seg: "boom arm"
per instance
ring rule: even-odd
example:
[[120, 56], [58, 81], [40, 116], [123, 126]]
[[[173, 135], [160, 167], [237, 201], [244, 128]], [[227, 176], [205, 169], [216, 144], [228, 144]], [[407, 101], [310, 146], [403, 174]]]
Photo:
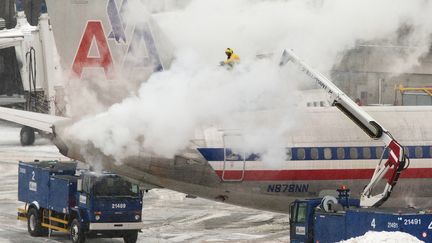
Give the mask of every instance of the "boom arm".
[[[311, 68], [290, 50], [285, 50], [280, 61], [280, 67], [291, 61], [310, 77], [323, 89], [328, 93], [331, 104], [339, 109], [372, 138], [383, 142], [389, 151], [388, 160], [383, 164], [382, 158], [376, 167], [370, 183], [366, 186], [361, 194], [360, 203], [361, 207], [378, 207], [387, 200], [398, 180], [401, 171], [405, 169], [406, 157], [403, 147], [395, 140], [389, 132], [367, 113], [363, 110], [327, 78], [319, 72]], [[387, 182], [383, 192], [373, 196], [372, 191], [379, 181], [387, 174]]]

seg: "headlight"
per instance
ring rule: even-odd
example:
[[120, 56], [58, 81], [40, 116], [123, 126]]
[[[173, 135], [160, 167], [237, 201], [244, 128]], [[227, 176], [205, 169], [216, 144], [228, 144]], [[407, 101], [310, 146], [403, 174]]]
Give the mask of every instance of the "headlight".
[[135, 219], [138, 220], [140, 219], [140, 215], [135, 215]]
[[100, 216], [98, 215], [96, 215], [95, 218], [96, 220], [100, 220]]

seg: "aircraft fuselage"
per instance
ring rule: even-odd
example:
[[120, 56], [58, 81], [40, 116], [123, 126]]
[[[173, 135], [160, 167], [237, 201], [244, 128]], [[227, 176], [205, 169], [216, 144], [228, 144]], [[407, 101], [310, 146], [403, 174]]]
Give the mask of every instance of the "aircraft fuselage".
[[[63, 144], [57, 143], [66, 156], [91, 163], [96, 159], [102, 162], [102, 167], [143, 184], [166, 188], [196, 196], [242, 206], [272, 211], [288, 212], [290, 202], [299, 198], [313, 198], [335, 193], [336, 189], [345, 184], [351, 190], [351, 196], [357, 197], [369, 181], [380, 158], [383, 147], [370, 139], [334, 108], [323, 108], [309, 109], [302, 118], [307, 120], [302, 127], [295, 130], [287, 139], [286, 160], [275, 165], [270, 161], [261, 161], [259, 154], [240, 155], [222, 146], [205, 146], [197, 148], [191, 148], [170, 159], [144, 153], [128, 157], [119, 164], [112, 157], [105, 155], [97, 148], [91, 145], [76, 144], [62, 137]], [[388, 202], [383, 206], [417, 206], [428, 207], [432, 191], [429, 186], [432, 178], [432, 132], [427, 122], [412, 123], [420, 117], [426, 121], [430, 118], [432, 109], [428, 107], [380, 107], [366, 108], [371, 113], [391, 130], [408, 152], [411, 161], [408, 169], [402, 172], [401, 177]], [[207, 141], [207, 145], [218, 143]], [[210, 135], [203, 140], [212, 139]], [[379, 187], [378, 192], [383, 188]]]

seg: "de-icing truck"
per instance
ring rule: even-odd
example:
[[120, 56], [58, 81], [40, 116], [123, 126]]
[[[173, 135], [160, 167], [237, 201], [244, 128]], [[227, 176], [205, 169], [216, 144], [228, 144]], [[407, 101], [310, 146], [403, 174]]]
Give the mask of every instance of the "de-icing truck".
[[25, 207], [18, 210], [18, 218], [27, 221], [29, 234], [33, 236], [47, 236], [52, 230], [69, 233], [72, 242], [77, 243], [85, 242], [86, 238], [101, 237], [107, 237], [111, 238], [122, 237], [126, 243], [136, 243], [139, 230], [143, 228], [141, 216], [143, 195], [138, 186], [112, 173], [97, 173], [86, 170], [77, 170], [77, 162], [44, 161], [20, 162], [18, 174], [18, 200], [25, 203]]

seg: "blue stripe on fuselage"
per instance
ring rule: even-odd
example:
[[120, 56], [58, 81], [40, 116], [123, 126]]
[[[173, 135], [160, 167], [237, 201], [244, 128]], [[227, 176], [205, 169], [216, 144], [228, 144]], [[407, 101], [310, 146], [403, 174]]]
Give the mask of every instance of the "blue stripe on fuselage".
[[[357, 160], [380, 159], [382, 151], [384, 147], [378, 146], [369, 146], [361, 147], [355, 146], [357, 147], [298, 147], [286, 148], [286, 161], [311, 160]], [[423, 159], [428, 158], [432, 158], [432, 146], [405, 146], [405, 153], [411, 158]], [[208, 161], [224, 161], [224, 148], [198, 148], [198, 150], [204, 157]], [[233, 153], [232, 149], [226, 148], [226, 161], [243, 161], [243, 155], [239, 154]], [[260, 153], [251, 153], [245, 155], [247, 161], [255, 161], [260, 160]], [[384, 155], [385, 160], [388, 156], [388, 150]]]

